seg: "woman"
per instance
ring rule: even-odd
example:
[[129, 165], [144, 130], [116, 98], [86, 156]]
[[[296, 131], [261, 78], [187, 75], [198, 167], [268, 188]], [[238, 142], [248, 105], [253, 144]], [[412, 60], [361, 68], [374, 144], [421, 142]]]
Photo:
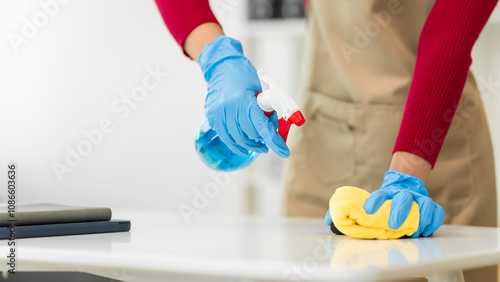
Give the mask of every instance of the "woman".
[[[290, 151], [257, 106], [254, 97], [260, 86], [255, 70], [243, 53], [237, 40], [224, 36], [206, 0], [156, 0], [167, 27], [188, 56], [199, 62], [208, 85], [208, 92], [205, 109], [208, 120], [224, 142], [236, 153], [248, 150], [267, 152], [267, 147], [252, 140], [261, 139], [278, 155], [290, 158], [286, 165], [285, 194], [287, 215], [321, 217], [328, 208], [328, 201], [336, 188], [345, 185], [357, 186], [372, 192], [364, 207], [369, 214], [375, 212], [386, 199], [393, 199], [389, 227], [396, 229], [405, 221], [413, 200], [418, 203], [421, 216], [418, 230], [413, 237], [431, 235], [442, 223], [496, 227], [496, 191], [491, 141], [482, 103], [474, 78], [469, 71], [472, 48], [498, 0], [368, 0], [360, 1], [338, 0], [314, 0], [309, 2], [306, 76], [302, 107], [307, 123], [289, 138]], [[472, 281], [496, 281], [496, 267], [466, 272], [466, 279]], [[380, 181], [388, 167], [382, 185]]]

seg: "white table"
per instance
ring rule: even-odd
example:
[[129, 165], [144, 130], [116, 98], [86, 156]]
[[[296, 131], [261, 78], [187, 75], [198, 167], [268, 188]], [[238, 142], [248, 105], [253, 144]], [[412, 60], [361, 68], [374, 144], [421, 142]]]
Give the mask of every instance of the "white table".
[[[444, 226], [431, 238], [381, 241], [371, 240], [357, 240], [342, 236], [333, 235], [321, 220], [298, 218], [270, 218], [200, 215], [189, 225], [184, 222], [179, 214], [139, 211], [135, 212], [115, 211], [113, 218], [131, 219], [132, 223], [132, 232], [28, 239], [18, 239], [18, 271], [81, 271], [126, 281], [247, 281], [261, 280], [283, 281], [376, 281], [382, 279], [421, 276], [425, 276], [435, 281], [445, 278], [449, 281], [460, 281], [464, 269], [500, 264], [500, 229], [456, 226]], [[6, 241], [0, 241], [0, 268], [5, 271], [7, 248]]]

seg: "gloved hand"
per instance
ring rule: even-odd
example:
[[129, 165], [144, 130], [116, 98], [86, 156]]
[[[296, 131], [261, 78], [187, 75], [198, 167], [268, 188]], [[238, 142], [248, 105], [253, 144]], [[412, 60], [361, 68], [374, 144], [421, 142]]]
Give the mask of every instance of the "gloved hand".
[[255, 151], [261, 153], [267, 153], [269, 147], [280, 156], [285, 158], [289, 156], [290, 152], [284, 141], [277, 132], [271, 121], [258, 106], [255, 95], [262, 90], [259, 78], [255, 69], [248, 59], [243, 54], [242, 47], [239, 41], [225, 36], [217, 36], [216, 40], [206, 45], [200, 54], [199, 61], [204, 77], [208, 85], [208, 92], [205, 103], [205, 111], [210, 126], [214, 129], [221, 139], [234, 153], [245, 156], [250, 151]]
[[434, 232], [443, 224], [444, 214], [444, 209], [429, 197], [424, 184], [419, 178], [393, 170], [389, 170], [384, 176], [384, 180], [380, 189], [372, 193], [370, 197], [366, 201], [363, 207], [368, 214], [372, 214], [376, 212], [385, 201], [392, 199], [391, 213], [389, 219], [389, 227], [395, 230], [399, 228], [404, 223], [410, 211], [413, 200], [418, 204], [419, 208], [420, 217], [418, 230], [410, 237], [415, 238], [421, 235], [428, 236]]

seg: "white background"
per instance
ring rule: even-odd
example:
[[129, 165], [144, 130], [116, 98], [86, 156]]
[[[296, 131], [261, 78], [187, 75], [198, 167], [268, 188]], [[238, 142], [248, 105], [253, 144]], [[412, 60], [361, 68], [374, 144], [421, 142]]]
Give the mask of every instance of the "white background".
[[[48, 202], [83, 205], [164, 209], [178, 211], [180, 204], [192, 205], [197, 192], [216, 182], [210, 175], [211, 171], [198, 160], [193, 144], [195, 131], [204, 118], [203, 106], [206, 86], [197, 64], [185, 57], [166, 29], [153, 1], [127, 0], [100, 1], [96, 0], [76, 1], [58, 5], [58, 10], [16, 51], [8, 36], [21, 35], [26, 19], [31, 22], [44, 11], [40, 4], [49, 1], [12, 1], [0, 1], [0, 199], [5, 201], [6, 163], [13, 161], [19, 164], [19, 197], [22, 202]], [[286, 24], [248, 25], [245, 19], [246, 1], [217, 0], [212, 3], [227, 34], [242, 40], [257, 68], [264, 67], [296, 95], [300, 70], [300, 54], [304, 23], [300, 21], [293, 21]], [[252, 167], [236, 176], [219, 176], [226, 180], [215, 197], [202, 205], [199, 212], [279, 214], [281, 204], [279, 178], [282, 161], [272, 155], [260, 157]], [[500, 129], [497, 123], [500, 104], [500, 22], [488, 25], [474, 51], [474, 67], [482, 78], [496, 82], [485, 89], [493, 89], [486, 102], [498, 161], [500, 149]], [[85, 138], [81, 131], [97, 129], [102, 119], [110, 119], [116, 129], [111, 133], [105, 134], [103, 140], [59, 181], [53, 168], [54, 161], [64, 164], [69, 148], [75, 149]], [[133, 88], [142, 84], [148, 66], [168, 72], [169, 76], [123, 119], [111, 109], [112, 103], [123, 95], [130, 95]]]

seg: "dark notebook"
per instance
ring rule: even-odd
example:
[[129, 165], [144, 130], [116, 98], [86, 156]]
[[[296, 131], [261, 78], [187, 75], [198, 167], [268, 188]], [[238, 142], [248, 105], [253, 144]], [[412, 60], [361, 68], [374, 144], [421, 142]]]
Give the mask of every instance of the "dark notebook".
[[16, 219], [16, 226], [42, 224], [67, 223], [97, 221], [105, 221], [111, 219], [111, 209], [100, 207], [85, 207], [69, 206], [54, 204], [20, 204], [15, 207], [14, 217], [10, 217], [7, 205], [0, 205], [0, 227], [7, 226], [11, 224], [9, 220]]
[[[131, 225], [130, 221], [124, 220], [113, 220], [109, 221], [102, 221], [84, 222], [66, 223], [33, 225], [15, 226], [15, 239], [22, 238], [46, 237], [53, 236], [75, 235], [84, 234], [106, 233], [113, 232], [125, 232], [130, 230]], [[12, 227], [0, 227], [0, 239], [8, 239], [13, 236], [11, 232]]]

